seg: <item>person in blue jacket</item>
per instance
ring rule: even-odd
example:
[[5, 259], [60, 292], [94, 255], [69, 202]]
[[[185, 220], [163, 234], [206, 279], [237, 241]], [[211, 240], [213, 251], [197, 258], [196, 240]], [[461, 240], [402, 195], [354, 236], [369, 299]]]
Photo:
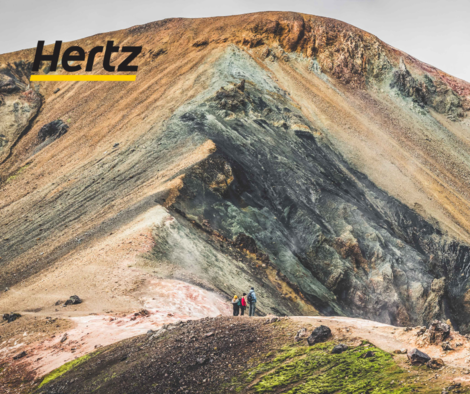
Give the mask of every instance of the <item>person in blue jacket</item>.
[[249, 315], [250, 317], [255, 315], [256, 304], [257, 300], [256, 295], [254, 289], [254, 287], [251, 287], [251, 289], [249, 293], [248, 292], [247, 300], [249, 304]]

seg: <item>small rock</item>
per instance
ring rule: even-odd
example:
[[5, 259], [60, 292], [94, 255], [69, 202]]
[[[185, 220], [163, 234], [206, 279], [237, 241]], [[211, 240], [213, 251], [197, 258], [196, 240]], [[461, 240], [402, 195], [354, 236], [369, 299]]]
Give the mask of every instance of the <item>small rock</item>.
[[410, 327], [405, 327], [404, 330], [406, 332], [410, 331], [413, 329]]
[[26, 351], [22, 351], [22, 352], [13, 357], [13, 359], [17, 360], [18, 359], [25, 357], [27, 355]]
[[375, 352], [369, 351], [368, 351], [362, 355], [361, 358], [370, 358], [375, 356]]
[[66, 332], [61, 339], [60, 342], [61, 343], [62, 343], [66, 341], [68, 337], [68, 335]]
[[6, 321], [8, 322], [6, 323], [10, 323], [16, 320], [22, 316], [18, 313], [11, 312], [9, 313], [3, 314], [3, 320]]
[[197, 358], [196, 362], [198, 363], [196, 364], [202, 365], [208, 360], [205, 358]]
[[333, 354], [339, 354], [347, 350], [348, 348], [348, 346], [344, 344], [339, 344], [334, 347], [331, 352]]
[[208, 333], [207, 333], [203, 336], [206, 337], [210, 337], [214, 335], [214, 332], [210, 332]]
[[79, 304], [83, 302], [77, 295], [72, 295], [64, 304], [64, 306], [71, 305]]
[[329, 327], [322, 325], [316, 328], [315, 328], [311, 335], [309, 336], [307, 340], [310, 346], [311, 346], [317, 343], [324, 342], [332, 335]]
[[447, 387], [442, 390], [442, 394], [445, 394], [450, 393], [455, 389], [461, 387], [461, 383], [458, 383], [452, 382], [452, 385]]
[[275, 316], [273, 317], [269, 317], [265, 320], [265, 324], [269, 324], [280, 321], [280, 318]]
[[163, 328], [161, 328], [154, 333], [153, 336], [150, 337], [151, 340], [154, 339], [158, 338], [160, 336], [166, 332], [167, 332], [167, 329], [162, 327]]
[[439, 358], [433, 358], [426, 363], [426, 364], [428, 368], [433, 369], [439, 369], [445, 365], [443, 360]]
[[117, 148], [119, 145], [119, 143], [115, 143], [113, 146], [113, 148]]
[[59, 92], [60, 90], [60, 88], [56, 88], [53, 92], [55, 94]]
[[420, 327], [416, 335], [419, 336], [423, 335], [426, 331], [426, 327]]
[[441, 346], [444, 351], [450, 351], [454, 350], [450, 343], [448, 342], [443, 342]]
[[62, 302], [63, 301], [59, 300], [53, 305], [57, 306], [61, 304]]
[[407, 356], [412, 365], [419, 365], [427, 363], [431, 358], [426, 354], [415, 348], [410, 350], [407, 354]]
[[405, 354], [407, 353], [407, 349], [397, 349], [396, 351], [395, 349], [393, 353], [396, 354]]
[[294, 341], [297, 342], [301, 340], [306, 337], [307, 337], [307, 330], [305, 328], [301, 328], [297, 333], [294, 338]]

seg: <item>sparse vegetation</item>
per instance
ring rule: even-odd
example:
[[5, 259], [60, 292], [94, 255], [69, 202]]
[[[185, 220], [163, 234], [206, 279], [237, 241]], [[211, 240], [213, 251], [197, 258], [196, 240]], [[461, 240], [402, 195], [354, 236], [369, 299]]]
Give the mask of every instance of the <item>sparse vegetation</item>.
[[60, 367], [54, 370], [44, 377], [41, 383], [38, 387], [39, 388], [51, 381], [59, 377], [72, 369], [77, 366], [88, 360], [99, 352], [94, 353], [88, 354], [68, 362]]

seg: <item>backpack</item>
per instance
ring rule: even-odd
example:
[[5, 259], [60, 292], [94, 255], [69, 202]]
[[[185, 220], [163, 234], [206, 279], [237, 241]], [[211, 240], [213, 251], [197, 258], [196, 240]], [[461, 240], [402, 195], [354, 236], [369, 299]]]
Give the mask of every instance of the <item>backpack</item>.
[[253, 296], [251, 291], [248, 295], [247, 299], [249, 303], [252, 303], [253, 301]]

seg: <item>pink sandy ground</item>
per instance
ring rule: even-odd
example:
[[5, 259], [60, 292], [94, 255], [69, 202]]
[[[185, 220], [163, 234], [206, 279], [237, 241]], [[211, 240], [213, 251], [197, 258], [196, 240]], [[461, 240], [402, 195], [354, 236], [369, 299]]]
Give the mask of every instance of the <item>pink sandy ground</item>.
[[200, 288], [187, 283], [175, 280], [156, 280], [151, 280], [151, 285], [154, 289], [153, 297], [142, 298], [142, 308], [149, 312], [148, 316], [139, 314], [135, 317], [135, 312], [127, 314], [88, 315], [70, 318], [76, 325], [67, 332], [67, 340], [61, 343], [62, 336], [57, 336], [45, 341], [25, 346], [18, 345], [8, 348], [10, 353], [26, 350], [28, 354], [28, 359], [22, 362], [30, 364], [28, 369], [32, 368], [38, 377], [43, 376], [67, 362], [94, 351], [100, 347], [108, 345], [127, 338], [146, 333], [150, 329], [156, 329], [164, 324], [170, 323], [180, 320], [199, 319], [205, 317], [214, 317], [220, 315], [230, 315], [230, 305], [220, 297]]

